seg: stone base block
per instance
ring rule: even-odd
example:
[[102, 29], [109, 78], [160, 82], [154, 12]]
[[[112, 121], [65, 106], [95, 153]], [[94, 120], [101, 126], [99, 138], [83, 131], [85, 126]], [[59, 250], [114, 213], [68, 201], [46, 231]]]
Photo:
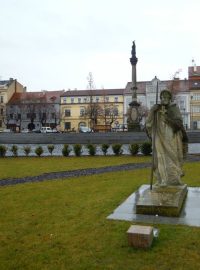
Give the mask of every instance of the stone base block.
[[187, 194], [187, 185], [184, 185], [180, 186], [165, 186], [167, 187], [153, 186], [153, 190], [147, 189], [141, 194], [139, 196], [136, 203], [136, 212], [137, 214], [156, 215], [172, 217], [177, 217], [180, 215], [181, 209], [182, 207]]
[[142, 130], [141, 129], [140, 124], [136, 122], [137, 123], [129, 123], [128, 126], [128, 132], [135, 132], [133, 131], [137, 132]]
[[137, 248], [148, 248], [151, 246], [153, 239], [153, 227], [149, 226], [132, 225], [128, 230], [127, 233], [128, 237], [128, 241], [129, 245], [134, 247]]

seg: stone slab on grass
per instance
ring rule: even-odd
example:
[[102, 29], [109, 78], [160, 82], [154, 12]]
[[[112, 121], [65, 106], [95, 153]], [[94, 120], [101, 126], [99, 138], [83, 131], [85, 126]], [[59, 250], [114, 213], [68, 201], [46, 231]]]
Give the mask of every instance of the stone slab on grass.
[[195, 226], [200, 227], [200, 187], [188, 187], [188, 191], [187, 196], [185, 200], [179, 217], [170, 217], [155, 215], [150, 215], [136, 214], [136, 203], [140, 195], [144, 190], [149, 189], [149, 185], [142, 185], [140, 189], [134, 192], [121, 204], [106, 218], [116, 220], [121, 220], [130, 221], [135, 223], [152, 224], [156, 227], [157, 224], [167, 224], [180, 225]]
[[134, 247], [137, 248], [148, 248], [151, 246], [153, 239], [153, 227], [149, 226], [131, 225], [127, 232], [128, 237], [128, 241], [129, 245]]

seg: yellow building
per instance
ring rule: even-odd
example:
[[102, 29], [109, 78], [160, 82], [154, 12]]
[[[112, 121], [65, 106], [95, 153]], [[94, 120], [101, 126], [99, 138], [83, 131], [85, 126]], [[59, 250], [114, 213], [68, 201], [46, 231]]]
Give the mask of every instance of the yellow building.
[[113, 128], [118, 126], [123, 123], [123, 101], [124, 103], [123, 96], [124, 89], [104, 89], [100, 90], [69, 90], [64, 92], [61, 96], [61, 105], [60, 109], [61, 115], [61, 131], [78, 131], [81, 126], [89, 127], [97, 131], [103, 130], [107, 127]]
[[26, 88], [18, 82], [17, 81], [16, 79], [11, 78], [8, 80], [1, 80], [0, 83], [0, 131], [6, 128], [6, 120], [7, 122], [6, 115], [6, 105], [13, 95], [15, 93], [25, 92], [26, 90]]
[[189, 80], [190, 102], [190, 120], [191, 126], [190, 124], [191, 129], [200, 129], [200, 66], [194, 66], [188, 68]]

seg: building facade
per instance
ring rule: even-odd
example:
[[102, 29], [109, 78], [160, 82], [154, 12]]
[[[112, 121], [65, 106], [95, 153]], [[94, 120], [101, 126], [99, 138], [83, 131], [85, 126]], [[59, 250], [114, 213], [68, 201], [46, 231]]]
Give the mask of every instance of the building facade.
[[190, 117], [191, 125], [192, 129], [200, 129], [200, 66], [198, 66], [194, 65], [193, 67], [189, 67], [188, 70], [189, 78], [189, 82], [190, 100]]
[[55, 128], [60, 125], [60, 97], [64, 91], [43, 91], [39, 92], [33, 92], [19, 93], [15, 93], [7, 104], [6, 112], [7, 116], [7, 127], [15, 131], [26, 129], [33, 130], [33, 129], [40, 130], [44, 126]]
[[123, 101], [123, 95], [124, 89], [104, 89], [100, 90], [69, 90], [64, 92], [61, 97], [61, 131], [78, 131], [81, 126], [86, 126], [98, 130], [101, 125], [104, 129], [108, 126], [112, 128], [116, 127], [124, 123]]
[[6, 128], [7, 122], [6, 110], [6, 106], [9, 101], [12, 97], [14, 93], [21, 93], [26, 92], [26, 87], [25, 87], [16, 80], [16, 79], [11, 78], [8, 80], [1, 80], [0, 83], [0, 131], [1, 131]]
[[[158, 104], [160, 101], [160, 92], [165, 89], [169, 89], [173, 95], [173, 101], [179, 106], [182, 116], [184, 125], [186, 129], [191, 128], [190, 109], [190, 97], [189, 80], [185, 79], [186, 80], [181, 80], [175, 77], [173, 80], [169, 80], [161, 81], [156, 77], [149, 81], [137, 82], [137, 99], [141, 106], [141, 117], [142, 115], [141, 123], [141, 127], [143, 127], [145, 123], [145, 119], [147, 114], [150, 109], [156, 102], [156, 98], [157, 86], [158, 88]], [[131, 83], [129, 82], [126, 87], [124, 93], [124, 112], [125, 118], [124, 122], [126, 122], [126, 115], [131, 99]]]

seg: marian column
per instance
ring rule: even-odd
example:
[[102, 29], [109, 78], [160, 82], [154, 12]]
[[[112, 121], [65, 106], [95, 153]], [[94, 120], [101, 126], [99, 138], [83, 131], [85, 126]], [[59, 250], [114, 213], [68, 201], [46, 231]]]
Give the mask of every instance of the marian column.
[[131, 86], [132, 94], [132, 100], [130, 104], [129, 105], [128, 114], [127, 112], [128, 117], [127, 121], [128, 127], [128, 131], [140, 131], [139, 114], [138, 109], [140, 105], [137, 101], [137, 87], [136, 70], [136, 66], [138, 59], [136, 56], [136, 48], [135, 41], [133, 41], [132, 50], [131, 52], [132, 56], [130, 59], [130, 62], [132, 66], [132, 88]]

